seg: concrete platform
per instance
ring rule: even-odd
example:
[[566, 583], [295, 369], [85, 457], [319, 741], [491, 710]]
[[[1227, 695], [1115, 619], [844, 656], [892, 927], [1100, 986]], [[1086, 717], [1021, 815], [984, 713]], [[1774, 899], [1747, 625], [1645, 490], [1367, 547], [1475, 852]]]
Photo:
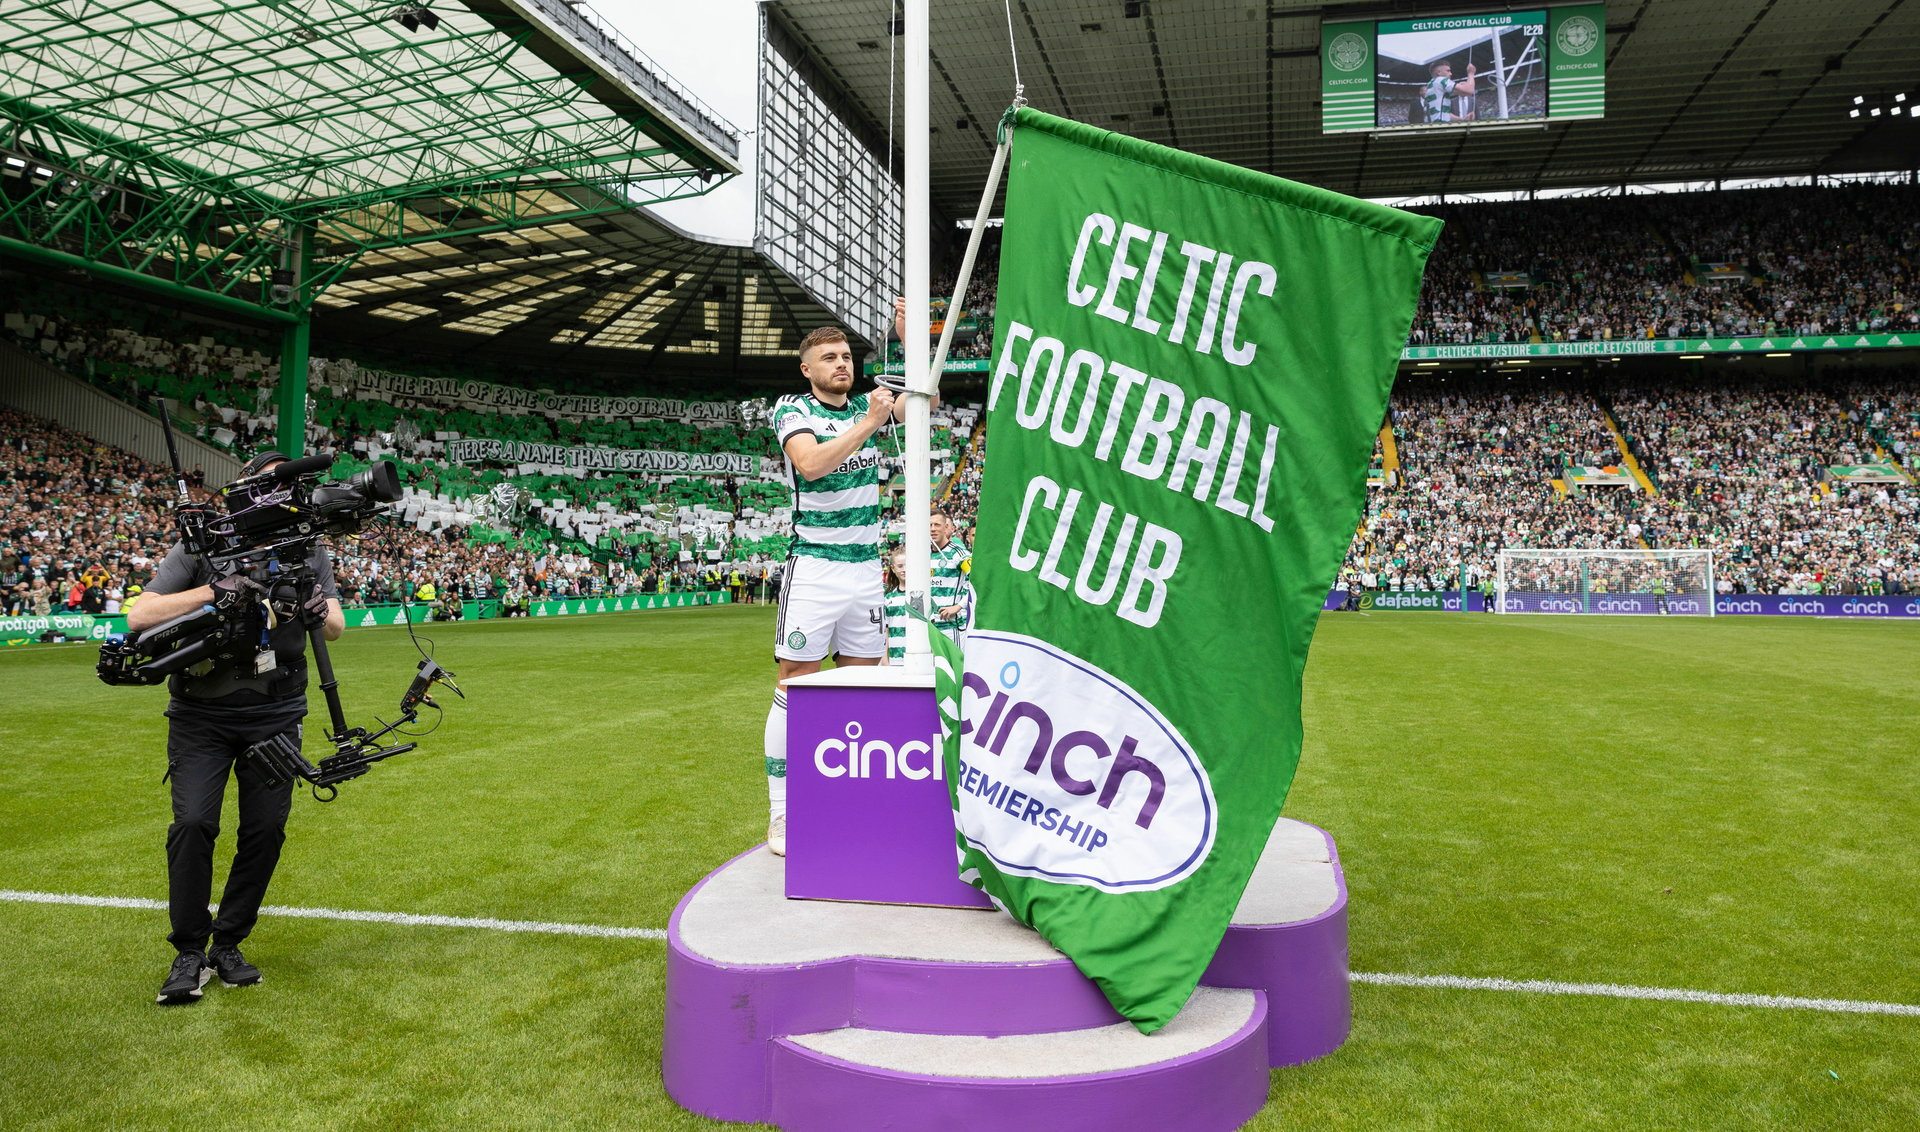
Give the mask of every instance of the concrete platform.
[[775, 1122], [786, 1128], [1019, 1127], [1043, 1112], [1048, 1128], [1151, 1126], [1193, 1130], [1236, 1127], [1265, 1099], [1267, 1069], [1328, 1054], [1345, 1040], [1349, 1024], [1344, 883], [1332, 839], [1315, 827], [1283, 819], [1276, 827], [1202, 987], [1179, 1018], [1154, 1036], [1143, 1036], [1121, 1021], [1090, 981], [1039, 935], [996, 912], [787, 900], [781, 861], [759, 847], [715, 870], [681, 901], [669, 927], [664, 1078], [671, 1096], [692, 1111], [725, 1120]]

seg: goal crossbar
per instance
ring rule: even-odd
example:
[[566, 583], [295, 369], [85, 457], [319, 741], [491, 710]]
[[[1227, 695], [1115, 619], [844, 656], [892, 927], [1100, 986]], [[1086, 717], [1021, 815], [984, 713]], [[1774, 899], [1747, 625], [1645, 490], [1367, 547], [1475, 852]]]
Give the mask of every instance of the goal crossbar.
[[1498, 559], [1494, 608], [1499, 613], [1714, 616], [1714, 566], [1710, 549], [1593, 548], [1535, 549], [1502, 549]]

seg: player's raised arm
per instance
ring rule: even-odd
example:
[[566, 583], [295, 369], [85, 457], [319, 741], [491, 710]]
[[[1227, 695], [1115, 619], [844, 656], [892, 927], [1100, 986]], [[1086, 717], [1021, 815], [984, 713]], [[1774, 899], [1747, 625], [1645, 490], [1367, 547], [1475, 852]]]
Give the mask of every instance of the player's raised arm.
[[867, 410], [838, 435], [823, 441], [811, 432], [795, 432], [784, 441], [782, 447], [798, 474], [809, 483], [835, 471], [873, 435], [896, 412], [894, 393], [885, 389], [876, 389], [869, 396]]

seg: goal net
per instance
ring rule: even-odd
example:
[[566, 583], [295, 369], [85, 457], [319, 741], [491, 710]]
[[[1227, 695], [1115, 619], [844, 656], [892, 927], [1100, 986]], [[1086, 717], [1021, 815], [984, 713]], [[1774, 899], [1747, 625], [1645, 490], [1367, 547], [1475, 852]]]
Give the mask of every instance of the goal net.
[[1504, 613], [1713, 616], [1713, 552], [1703, 549], [1675, 550], [1619, 549], [1590, 550], [1506, 549], [1498, 557], [1496, 611]]

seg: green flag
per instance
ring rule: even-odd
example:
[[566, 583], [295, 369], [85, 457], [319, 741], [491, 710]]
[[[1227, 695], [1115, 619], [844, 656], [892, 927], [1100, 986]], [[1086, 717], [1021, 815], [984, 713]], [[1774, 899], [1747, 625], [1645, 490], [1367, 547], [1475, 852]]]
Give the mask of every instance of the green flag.
[[1301, 682], [1313, 628], [1363, 510], [1370, 451], [1440, 223], [1023, 109], [1016, 117], [988, 395], [992, 458], [985, 466], [974, 556], [978, 627], [967, 636], [962, 707], [948, 761], [962, 876], [1063, 950], [1143, 1032], [1160, 1028], [1182, 1007], [1216, 949], [1285, 799], [1301, 749]]

